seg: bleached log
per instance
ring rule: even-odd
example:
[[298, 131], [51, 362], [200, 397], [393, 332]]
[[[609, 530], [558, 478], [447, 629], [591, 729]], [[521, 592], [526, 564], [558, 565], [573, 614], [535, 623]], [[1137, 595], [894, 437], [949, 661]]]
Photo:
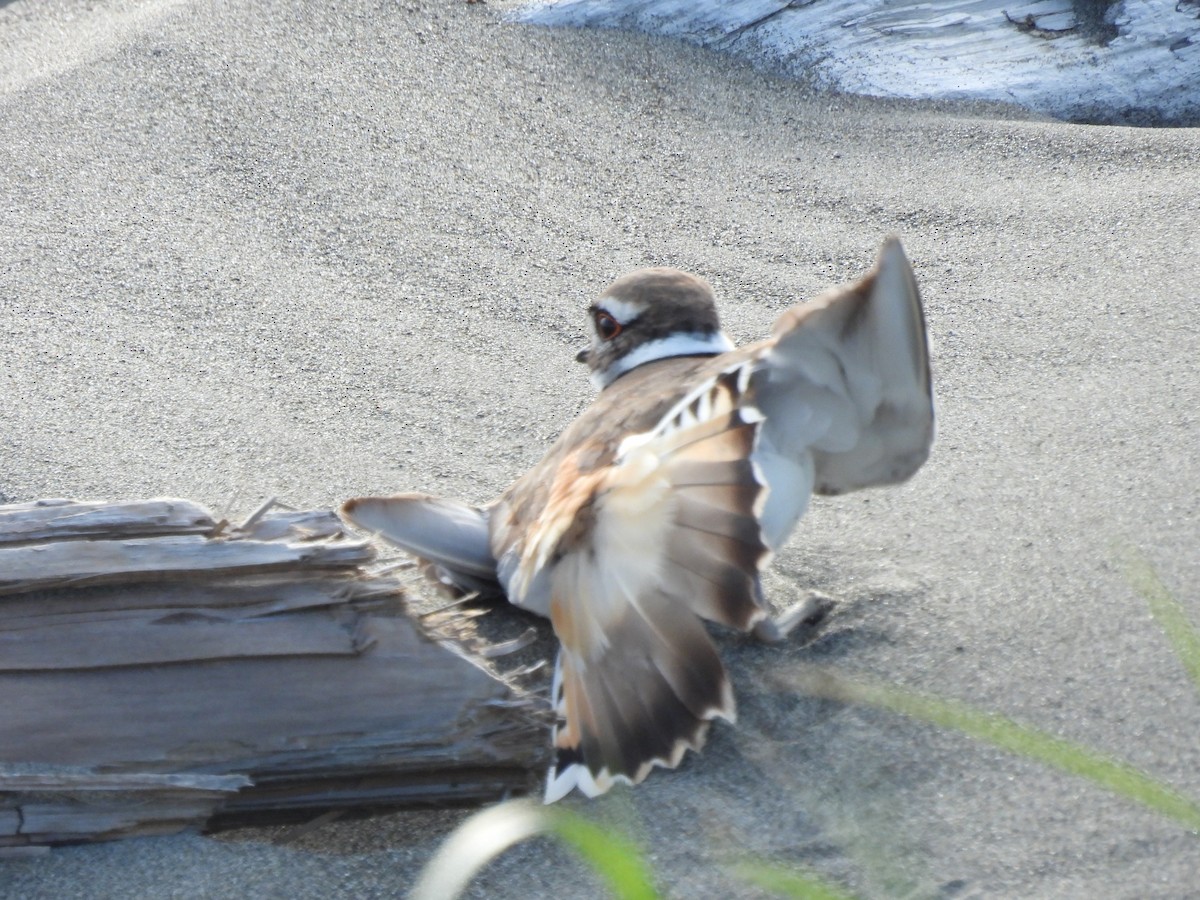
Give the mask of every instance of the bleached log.
[[4, 837], [13, 837], [19, 833], [22, 818], [20, 813], [14, 808], [0, 808], [0, 846], [2, 846]]
[[[120, 615], [100, 617], [90, 615], [76, 616], [73, 620], [38, 623], [22, 628], [9, 623], [0, 633], [0, 672], [9, 671], [86, 669], [117, 665], [136, 666], [203, 660], [284, 656], [351, 656], [362, 651], [363, 636], [354, 632], [355, 617], [325, 608], [290, 616], [268, 615], [233, 616], [212, 611], [146, 611], [139, 617]], [[130, 642], [131, 629], [143, 632], [143, 638]]]
[[[28, 852], [34, 846], [158, 833], [278, 818], [311, 817], [331, 809], [488, 801], [532, 786], [546, 759], [546, 726], [542, 704], [491, 674], [451, 641], [432, 639], [406, 614], [400, 582], [365, 566], [375, 558], [370, 544], [349, 538], [329, 511], [271, 511], [240, 527], [215, 522], [205, 509], [175, 499], [134, 504], [25, 504], [0, 508], [7, 535], [27, 535], [0, 544], [0, 686], [0, 855]], [[172, 526], [185, 533], [111, 539], [99, 521], [124, 536]], [[139, 525], [136, 509], [155, 520]]]
[[313, 540], [338, 537], [344, 534], [341, 521], [333, 512], [325, 510], [304, 510], [298, 511], [278, 510], [271, 513], [252, 520], [235, 530], [241, 536], [266, 541], [288, 538], [296, 540]]
[[933, 3], [921, 0], [532, 0], [520, 14], [524, 20], [541, 24], [620, 28], [670, 36], [737, 55], [843, 92], [890, 97], [942, 99], [986, 99], [1013, 102], [1066, 120], [1121, 124], [1198, 124], [1200, 115], [1200, 16], [1195, 2], [1085, 2], [1081, 0], [1025, 0], [1002, 4], [980, 0]]
[[86, 835], [89, 839], [140, 836], [178, 831], [197, 821], [205, 821], [237, 791], [250, 785], [250, 780], [244, 776], [188, 775], [108, 774], [48, 771], [40, 773], [0, 773], [0, 797], [15, 805], [0, 811], [0, 856], [5, 848], [68, 842]]
[[[354, 600], [363, 604], [376, 595], [386, 601], [396, 590], [395, 584], [387, 580], [373, 578], [354, 580], [331, 578], [329, 571], [318, 570], [311, 572], [280, 572], [231, 578], [218, 576], [211, 581], [192, 580], [169, 583], [145, 583], [120, 586], [119, 607], [104, 600], [106, 586], [77, 586], [70, 590], [30, 592], [3, 596], [0, 600], [0, 629], [25, 627], [22, 620], [33, 619], [38, 624], [49, 624], [53, 621], [90, 620], [101, 614], [107, 617], [143, 617], [147, 610], [170, 610], [202, 608], [210, 613], [222, 610], [248, 617], [330, 605]], [[85, 600], [93, 594], [98, 598], [94, 604]]]
[[216, 524], [209, 512], [191, 501], [171, 499], [110, 503], [51, 499], [0, 507], [0, 544], [52, 540], [60, 541], [87, 537], [128, 538], [164, 534], [204, 534], [212, 532]]
[[165, 790], [196, 791], [208, 794], [219, 794], [238, 790], [251, 784], [247, 777], [240, 775], [165, 775], [79, 772], [65, 770], [48, 772], [22, 772], [0, 771], [0, 791], [53, 794], [71, 792], [129, 792], [134, 793]]
[[367, 541], [333, 540], [300, 543], [271, 541], [211, 539], [200, 535], [186, 534], [124, 540], [49, 541], [0, 549], [0, 595], [60, 587], [250, 574], [278, 570], [345, 567], [368, 562], [374, 557]]

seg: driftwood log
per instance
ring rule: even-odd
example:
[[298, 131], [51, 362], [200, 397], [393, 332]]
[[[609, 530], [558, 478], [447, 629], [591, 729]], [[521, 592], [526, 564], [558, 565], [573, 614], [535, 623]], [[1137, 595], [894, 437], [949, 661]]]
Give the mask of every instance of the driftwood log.
[[941, 99], [987, 99], [1011, 102], [1070, 121], [1115, 124], [1196, 126], [1200, 121], [1200, 4], [1195, 0], [1126, 3], [1121, 0], [956, 0], [951, 4], [920, 0], [596, 0], [549, 0], [525, 4], [522, 19], [542, 24], [619, 28], [669, 36], [730, 53], [842, 92], [872, 96]]
[[161, 499], [130, 503], [86, 503], [56, 500], [0, 507], [0, 855], [30, 853], [51, 845], [261, 821], [309, 819], [334, 810], [483, 802], [530, 788], [544, 763], [546, 736], [541, 707], [532, 697], [488, 671], [444, 632], [437, 640], [407, 614], [400, 577], [378, 565], [371, 543], [349, 536], [333, 513], [263, 511], [235, 529], [187, 500]]

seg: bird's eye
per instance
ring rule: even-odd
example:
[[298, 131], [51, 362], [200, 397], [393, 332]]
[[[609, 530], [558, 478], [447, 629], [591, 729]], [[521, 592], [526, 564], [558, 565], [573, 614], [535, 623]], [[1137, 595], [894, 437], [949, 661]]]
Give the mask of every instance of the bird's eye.
[[595, 315], [595, 325], [597, 333], [604, 340], [610, 340], [618, 335], [622, 329], [622, 325], [610, 314], [604, 311], [597, 311]]

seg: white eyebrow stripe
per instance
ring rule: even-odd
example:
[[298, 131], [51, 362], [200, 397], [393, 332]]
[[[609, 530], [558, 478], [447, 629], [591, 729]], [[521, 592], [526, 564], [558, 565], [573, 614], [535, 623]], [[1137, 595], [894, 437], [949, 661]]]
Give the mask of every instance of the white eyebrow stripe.
[[606, 370], [593, 372], [589, 376], [594, 386], [601, 390], [620, 375], [642, 364], [669, 357], [723, 353], [735, 349], [734, 345], [723, 332], [710, 333], [677, 333], [642, 344], [624, 356], [616, 360]]
[[623, 300], [612, 296], [602, 296], [597, 302], [596, 307], [608, 313], [619, 323], [623, 326], [628, 325], [639, 317], [644, 310], [642, 305]]

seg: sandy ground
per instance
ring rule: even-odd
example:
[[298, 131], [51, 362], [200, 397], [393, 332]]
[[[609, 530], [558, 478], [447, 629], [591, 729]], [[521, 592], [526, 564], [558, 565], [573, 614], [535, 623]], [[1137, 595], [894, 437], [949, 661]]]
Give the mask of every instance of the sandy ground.
[[[808, 866], [868, 897], [1195, 897], [1200, 841], [1171, 822], [1065, 775], [892, 715], [820, 702], [780, 688], [773, 676], [814, 661], [996, 710], [1128, 760], [1200, 799], [1200, 700], [1115, 560], [1120, 541], [1141, 547], [1200, 624], [1199, 250], [1198, 131], [1063, 126], [1011, 110], [820, 96], [707, 52], [627, 34], [554, 32], [504, 23], [495, 4], [169, 0], [18, 0], [0, 8], [0, 501], [178, 495], [243, 513], [269, 494], [320, 507], [357, 494], [423, 489], [485, 501], [525, 469], [590, 396], [584, 373], [571, 359], [583, 333], [582, 305], [613, 277], [635, 266], [665, 262], [704, 274], [716, 286], [731, 335], [756, 339], [783, 307], [864, 270], [886, 232], [904, 236], [925, 294], [933, 340], [940, 437], [929, 465], [906, 487], [816, 502], [768, 584], [777, 601], [813, 586], [842, 601], [824, 635], [809, 647], [723, 643], [739, 694], [740, 727], [717, 727], [704, 754], [636, 789], [572, 807], [617, 822], [644, 841], [668, 897], [756, 896], [728, 873], [729, 862], [755, 856]], [[285, 845], [279, 832], [252, 832], [221, 840], [186, 836], [57, 851], [43, 859], [0, 864], [0, 896], [18, 898], [356, 898], [397, 896], [462, 813], [442, 811], [332, 824]], [[515, 851], [483, 873], [476, 897], [597, 897], [599, 889], [566, 852], [541, 841]]]

